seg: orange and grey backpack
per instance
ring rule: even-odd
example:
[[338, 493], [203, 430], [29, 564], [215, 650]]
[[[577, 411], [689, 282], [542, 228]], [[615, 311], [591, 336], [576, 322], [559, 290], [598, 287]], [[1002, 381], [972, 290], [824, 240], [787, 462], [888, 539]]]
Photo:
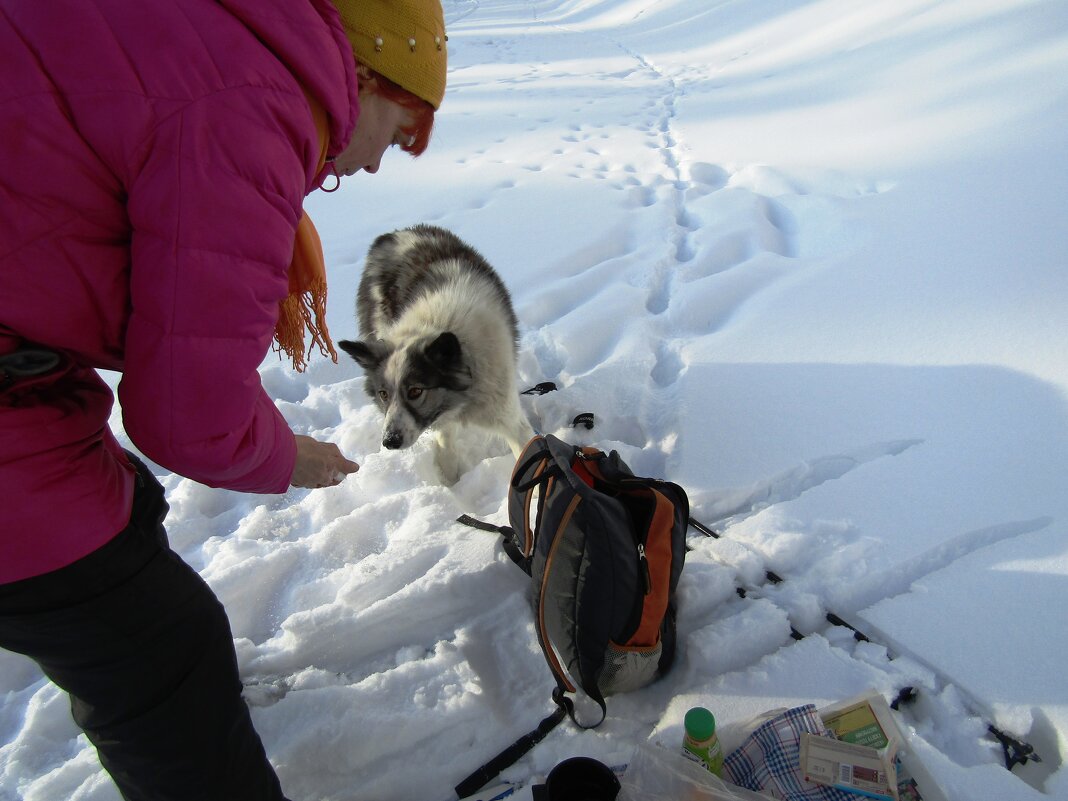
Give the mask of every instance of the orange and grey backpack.
[[[544, 655], [558, 685], [552, 694], [558, 708], [535, 729], [455, 788], [460, 799], [474, 792], [528, 751], [567, 715], [585, 729], [601, 724], [607, 712], [605, 696], [641, 688], [669, 669], [675, 656], [676, 589], [684, 563], [689, 512], [688, 497], [682, 488], [664, 480], [636, 477], [617, 453], [572, 445], [551, 435], [533, 437], [518, 460], [511, 478], [508, 503], [510, 527], [498, 527], [463, 515], [459, 522], [502, 534], [505, 552], [531, 577], [536, 631]], [[574, 704], [570, 696], [580, 690], [600, 707], [600, 719], [586, 726], [576, 720]]]

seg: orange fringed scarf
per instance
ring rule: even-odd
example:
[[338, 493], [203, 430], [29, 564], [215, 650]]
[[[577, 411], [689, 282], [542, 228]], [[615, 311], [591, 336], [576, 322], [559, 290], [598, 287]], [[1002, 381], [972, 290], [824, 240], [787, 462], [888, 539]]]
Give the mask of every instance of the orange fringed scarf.
[[[303, 211], [296, 230], [293, 256], [289, 270], [289, 295], [280, 302], [279, 316], [275, 331], [275, 351], [284, 352], [290, 357], [297, 372], [303, 372], [313, 347], [318, 346], [322, 355], [329, 355], [336, 364], [338, 357], [329, 333], [325, 320], [327, 293], [325, 261], [320, 238], [307, 212]], [[329, 138], [327, 115], [321, 104], [306, 91], [318, 134], [320, 153], [316, 174], [321, 173], [326, 161]], [[304, 338], [305, 328], [311, 335], [311, 343], [305, 349]]]

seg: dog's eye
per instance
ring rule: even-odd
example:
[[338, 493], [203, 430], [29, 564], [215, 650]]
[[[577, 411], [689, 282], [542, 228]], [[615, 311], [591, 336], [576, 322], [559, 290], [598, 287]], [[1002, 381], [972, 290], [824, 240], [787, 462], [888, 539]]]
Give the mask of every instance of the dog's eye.
[[388, 393], [384, 390], [379, 390], [378, 394], [383, 403], [388, 403], [389, 399]]
[[423, 389], [419, 387], [410, 387], [407, 392], [407, 396], [410, 400], [414, 400], [419, 398], [423, 393]]

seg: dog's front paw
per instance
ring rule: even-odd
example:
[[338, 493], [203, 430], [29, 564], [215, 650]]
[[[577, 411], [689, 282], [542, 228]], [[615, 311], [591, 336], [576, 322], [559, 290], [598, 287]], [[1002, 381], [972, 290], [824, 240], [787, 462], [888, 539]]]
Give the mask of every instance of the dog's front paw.
[[451, 486], [457, 483], [464, 473], [455, 437], [441, 431], [435, 431], [433, 440], [434, 461], [444, 486]]

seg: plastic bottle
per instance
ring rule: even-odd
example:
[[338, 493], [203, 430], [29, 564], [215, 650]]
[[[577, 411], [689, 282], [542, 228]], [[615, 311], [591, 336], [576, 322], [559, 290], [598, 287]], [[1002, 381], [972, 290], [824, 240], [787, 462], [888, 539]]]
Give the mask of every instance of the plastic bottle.
[[685, 732], [682, 750], [683, 756], [697, 763], [715, 775], [722, 778], [723, 752], [715, 731], [715, 718], [709, 710], [703, 707], [694, 707], [687, 712], [684, 719]]

